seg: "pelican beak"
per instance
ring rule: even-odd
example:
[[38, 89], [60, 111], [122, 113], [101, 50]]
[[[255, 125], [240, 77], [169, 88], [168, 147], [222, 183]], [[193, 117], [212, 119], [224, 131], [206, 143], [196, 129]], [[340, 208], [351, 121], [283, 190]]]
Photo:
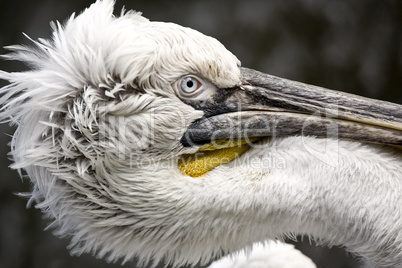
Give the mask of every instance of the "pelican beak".
[[360, 142], [381, 144], [393, 146], [402, 146], [402, 105], [367, 98], [288, 80], [266, 74], [246, 68], [241, 68], [242, 84], [234, 88], [219, 90], [210, 100], [191, 104], [194, 108], [204, 110], [204, 117], [192, 123], [182, 138], [181, 143], [185, 146], [204, 145], [216, 140], [252, 139], [262, 137], [272, 137], [297, 135], [312, 136], [327, 138], [355, 140]]

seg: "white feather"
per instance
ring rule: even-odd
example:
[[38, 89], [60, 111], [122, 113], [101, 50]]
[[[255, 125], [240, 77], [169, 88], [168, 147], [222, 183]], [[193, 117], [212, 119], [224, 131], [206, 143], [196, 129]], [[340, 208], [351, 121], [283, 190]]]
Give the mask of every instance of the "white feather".
[[[184, 75], [196, 73], [220, 88], [233, 87], [241, 82], [239, 61], [216, 40], [190, 29], [170, 23], [151, 22], [135, 12], [127, 12], [118, 17], [112, 16], [113, 0], [99, 0], [77, 17], [73, 16], [63, 25], [53, 24], [53, 39], [33, 41], [34, 47], [13, 46], [7, 58], [22, 61], [33, 67], [30, 71], [14, 73], [0, 72], [0, 78], [11, 83], [0, 90], [1, 100], [0, 118], [17, 126], [11, 145], [14, 168], [27, 173], [33, 184], [33, 191], [29, 204], [34, 203], [53, 221], [50, 226], [58, 236], [71, 238], [70, 248], [73, 254], [92, 253], [110, 261], [129, 260], [137, 256], [141, 263], [161, 260], [178, 265], [200, 262], [204, 264], [224, 253], [236, 251], [255, 242], [305, 233], [325, 244], [344, 245], [351, 251], [372, 259], [378, 266], [401, 264], [402, 195], [401, 154], [390, 149], [345, 141], [323, 140], [312, 137], [293, 137], [262, 141], [259, 146], [231, 163], [219, 166], [200, 179], [183, 176], [177, 168], [178, 157], [185, 153], [194, 153], [198, 148], [185, 149], [179, 141], [190, 123], [204, 115], [176, 97], [172, 84]], [[316, 146], [330, 149], [317, 158], [312, 151]]]
[[271, 241], [264, 244], [260, 243], [253, 245], [252, 251], [248, 253], [244, 250], [230, 256], [227, 256], [219, 260], [212, 263], [208, 268], [314, 268], [316, 267], [313, 262], [299, 251], [295, 249], [293, 245], [283, 243], [276, 241]]

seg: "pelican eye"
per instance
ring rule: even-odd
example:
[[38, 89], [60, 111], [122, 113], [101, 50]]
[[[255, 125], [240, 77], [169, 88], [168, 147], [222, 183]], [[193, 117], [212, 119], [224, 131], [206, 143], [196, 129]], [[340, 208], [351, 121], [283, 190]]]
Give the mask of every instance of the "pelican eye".
[[194, 77], [188, 76], [189, 77], [185, 77], [181, 80], [180, 87], [181, 91], [185, 94], [192, 94], [202, 86], [202, 84], [199, 80]]
[[194, 75], [187, 75], [177, 80], [173, 85], [173, 87], [176, 93], [181, 99], [192, 100], [204, 100], [208, 98], [216, 92], [216, 86], [209, 82], [201, 78]]

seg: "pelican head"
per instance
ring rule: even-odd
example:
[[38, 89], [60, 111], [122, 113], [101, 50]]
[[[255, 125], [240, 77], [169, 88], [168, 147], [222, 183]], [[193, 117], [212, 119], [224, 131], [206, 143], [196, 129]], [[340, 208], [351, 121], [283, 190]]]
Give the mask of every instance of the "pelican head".
[[[194, 30], [171, 23], [151, 22], [136, 12], [123, 12], [118, 18], [112, 15], [114, 1], [99, 0], [79, 15], [70, 17], [64, 25], [53, 23], [53, 38], [33, 41], [34, 47], [12, 46], [6, 58], [23, 61], [31, 67], [29, 71], [13, 73], [0, 72], [0, 78], [10, 83], [2, 89], [0, 118], [17, 126], [11, 143], [12, 167], [27, 175], [32, 182], [33, 188], [29, 203], [34, 203], [53, 221], [51, 225], [57, 235], [71, 237], [71, 251], [76, 254], [88, 252], [111, 261], [138, 258], [142, 262], [165, 260], [176, 265], [188, 263], [205, 263], [223, 253], [249, 246], [254, 242], [297, 234], [306, 235], [328, 244], [343, 245], [351, 251], [368, 258], [378, 265], [390, 265], [402, 262], [402, 236], [398, 235], [402, 227], [401, 154], [395, 147], [402, 146], [402, 109], [399, 105], [329, 90], [283, 79], [241, 67], [238, 59], [219, 42]], [[324, 153], [317, 154], [324, 147]]]

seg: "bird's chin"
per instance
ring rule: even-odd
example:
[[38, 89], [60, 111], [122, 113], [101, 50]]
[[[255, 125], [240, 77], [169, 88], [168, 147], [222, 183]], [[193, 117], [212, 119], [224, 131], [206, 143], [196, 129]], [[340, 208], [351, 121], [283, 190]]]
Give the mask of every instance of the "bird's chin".
[[253, 143], [260, 139], [254, 138], [249, 139], [245, 139], [225, 140], [226, 139], [215, 140], [210, 143], [201, 146], [197, 152], [193, 154], [185, 154], [180, 157], [178, 164], [179, 169], [183, 174], [194, 178], [203, 176], [209, 171], [216, 167], [226, 163], [230, 162], [238, 157], [250, 149]]

